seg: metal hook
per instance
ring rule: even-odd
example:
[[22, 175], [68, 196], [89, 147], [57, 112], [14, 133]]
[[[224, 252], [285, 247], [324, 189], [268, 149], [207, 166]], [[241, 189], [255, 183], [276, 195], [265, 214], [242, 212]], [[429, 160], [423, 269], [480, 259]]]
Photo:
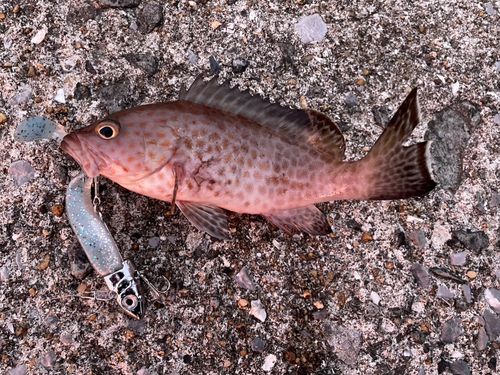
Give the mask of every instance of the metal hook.
[[82, 293], [82, 294], [78, 296], [83, 299], [89, 299], [97, 301], [109, 301], [115, 299], [116, 299], [117, 294], [113, 291], [107, 290], [109, 291], [86, 291]]
[[95, 212], [101, 215], [99, 211], [98, 213], [98, 207], [101, 203], [101, 200], [99, 196], [99, 184], [98, 177], [95, 177], [93, 178], [94, 190], [93, 207]]
[[156, 301], [161, 298], [161, 295], [165, 295], [168, 291], [170, 289], [171, 285], [170, 281], [164, 276], [162, 276], [164, 279], [168, 284], [167, 288], [160, 291], [140, 272], [139, 271], [137, 272], [141, 278], [151, 290], [152, 294], [153, 292], [154, 297], [153, 301]]

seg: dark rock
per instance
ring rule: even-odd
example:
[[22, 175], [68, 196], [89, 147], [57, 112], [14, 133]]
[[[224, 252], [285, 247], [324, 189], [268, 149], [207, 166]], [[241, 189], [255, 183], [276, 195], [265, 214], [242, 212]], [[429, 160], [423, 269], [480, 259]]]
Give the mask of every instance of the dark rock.
[[462, 286], [462, 290], [465, 300], [468, 304], [471, 304], [472, 302], [472, 296], [470, 286], [468, 285], [463, 284]]
[[143, 54], [127, 54], [125, 57], [129, 63], [142, 70], [148, 75], [151, 76], [158, 72], [158, 61], [152, 54], [147, 53]]
[[488, 362], [488, 368], [492, 370], [496, 370], [497, 363], [497, 359], [496, 357], [492, 357]]
[[490, 309], [485, 309], [484, 314], [483, 312], [483, 317], [485, 324], [485, 329], [488, 336], [491, 341], [495, 341], [500, 334], [500, 318], [494, 313], [489, 310]]
[[92, 267], [89, 261], [85, 252], [78, 242], [75, 241], [69, 246], [68, 251], [68, 255], [71, 267], [71, 272], [73, 276], [80, 280], [86, 276], [92, 271]]
[[248, 290], [253, 291], [256, 289], [253, 281], [246, 267], [243, 267], [234, 278], [239, 286]]
[[488, 342], [489, 341], [484, 327], [480, 327], [479, 329], [476, 346], [479, 351], [481, 351], [487, 348]]
[[87, 22], [92, 19], [96, 19], [100, 14], [101, 10], [95, 7], [93, 1], [83, 1], [75, 3], [79, 5], [71, 5], [68, 10], [67, 17], [66, 19], [69, 24], [75, 27], [81, 27]]
[[330, 322], [324, 322], [324, 334], [329, 344], [334, 347], [334, 349], [337, 354], [338, 358], [347, 364], [352, 365], [356, 364], [361, 345], [361, 336], [359, 332], [347, 329], [341, 326], [338, 326]]
[[461, 322], [460, 318], [453, 318], [451, 319], [450, 319], [444, 323], [442, 329], [441, 338], [444, 343], [453, 343], [458, 337], [464, 333], [464, 332], [460, 325]]
[[460, 243], [467, 249], [472, 251], [478, 254], [489, 246], [489, 238], [487, 234], [482, 231], [474, 231], [476, 232], [469, 231], [459, 230], [452, 233], [452, 242], [448, 241], [452, 245], [458, 241]]
[[94, 75], [98, 73], [97, 72], [93, 66], [90, 61], [87, 60], [85, 64], [85, 70], [89, 73]]
[[287, 69], [293, 66], [294, 60], [293, 58], [295, 54], [295, 46], [291, 44], [287, 43], [282, 43], [281, 42], [280, 47], [282, 54], [282, 64], [285, 69]]
[[462, 360], [458, 360], [450, 364], [450, 371], [451, 371], [453, 375], [471, 375], [470, 369], [468, 364]]
[[121, 110], [127, 107], [129, 103], [131, 92], [130, 86], [126, 82], [121, 84], [117, 84], [111, 85], [104, 87], [101, 91], [101, 99], [108, 113], [113, 113]]
[[220, 66], [213, 56], [210, 56], [209, 58], [210, 68], [211, 72], [215, 74], [216, 73], [220, 72]]
[[390, 120], [390, 113], [387, 107], [384, 106], [378, 107], [377, 106], [372, 108], [372, 114], [373, 114], [376, 125], [384, 129], [386, 128], [388, 123]]
[[467, 310], [468, 308], [468, 306], [466, 302], [460, 299], [456, 299], [458, 300], [455, 300], [455, 307], [458, 312], [463, 312]]
[[430, 270], [433, 274], [439, 277], [446, 279], [452, 280], [462, 284], [466, 283], [465, 282], [461, 277], [449, 270], [445, 268], [432, 267]]
[[68, 173], [68, 168], [64, 166], [59, 164], [55, 164], [53, 167], [53, 175], [54, 181], [61, 185], [65, 185], [67, 181]]
[[445, 108], [441, 111], [436, 113], [428, 125], [428, 129], [425, 135], [425, 140], [432, 140], [431, 151], [432, 169], [435, 177], [440, 186], [452, 193], [456, 192], [460, 185], [462, 177], [462, 166], [464, 154], [473, 130], [480, 124], [480, 111], [471, 103], [467, 101], [462, 102]]
[[164, 18], [163, 13], [163, 7], [161, 4], [153, 3], [145, 4], [144, 7], [138, 11], [137, 18], [137, 22], [139, 27], [139, 31], [143, 34], [147, 34], [153, 31], [155, 27], [159, 27], [162, 23]]
[[418, 229], [410, 233], [409, 237], [414, 246], [415, 246], [420, 249], [424, 249], [426, 247], [427, 243], [424, 232], [420, 229]]
[[243, 58], [239, 57], [232, 60], [232, 66], [233, 72], [238, 74], [244, 72], [250, 64], [250, 62]]
[[102, 9], [113, 8], [133, 8], [138, 6], [141, 4], [141, 0], [98, 0], [99, 5]]
[[430, 277], [427, 271], [422, 265], [416, 263], [411, 266], [410, 270], [417, 282], [424, 290], [430, 290], [431, 286], [431, 282]]
[[89, 87], [79, 82], [78, 82], [75, 88], [73, 96], [74, 96], [75, 100], [79, 101], [87, 99], [91, 97], [91, 92]]
[[347, 106], [348, 107], [355, 107], [359, 105], [358, 100], [355, 94], [354, 93], [350, 93], [346, 95], [345, 102]]
[[160, 242], [160, 238], [158, 237], [153, 237], [148, 240], [149, 247], [153, 248], [153, 249], [157, 248]]
[[140, 335], [146, 333], [147, 327], [147, 322], [144, 318], [140, 320], [130, 320], [127, 325], [127, 328], [134, 331], [136, 333]]
[[438, 363], [438, 374], [442, 374], [445, 370], [446, 371], [450, 364], [446, 361], [443, 359], [441, 359]]
[[313, 315], [314, 319], [319, 320], [325, 320], [328, 316], [328, 312], [325, 310], [320, 310], [322, 311], [317, 311], [313, 313]]
[[40, 358], [40, 362], [44, 368], [45, 367], [47, 369], [51, 369], [55, 366], [57, 358], [56, 353], [53, 351], [48, 351], [47, 353]]
[[251, 348], [253, 351], [261, 353], [264, 349], [265, 347], [265, 341], [258, 337], [257, 337], [253, 339], [251, 343]]

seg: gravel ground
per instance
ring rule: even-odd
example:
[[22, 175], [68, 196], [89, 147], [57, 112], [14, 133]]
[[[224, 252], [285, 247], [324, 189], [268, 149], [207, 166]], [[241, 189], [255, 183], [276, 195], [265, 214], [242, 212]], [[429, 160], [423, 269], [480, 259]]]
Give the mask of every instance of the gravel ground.
[[[500, 2], [435, 0], [415, 2], [383, 0], [347, 1], [221, 1], [77, 0], [3, 0], [0, 4], [0, 270], [0, 372], [8, 374], [258, 374], [268, 370], [276, 374], [493, 374], [498, 372], [500, 321], [500, 266], [499, 215], [500, 209], [499, 20]], [[173, 285], [164, 301], [150, 304], [145, 320], [134, 322], [120, 312], [115, 302], [82, 300], [77, 291], [105, 289], [104, 280], [93, 272], [81, 280], [71, 274], [75, 238], [61, 207], [68, 182], [78, 172], [78, 165], [52, 141], [21, 143], [12, 140], [18, 122], [32, 116], [46, 116], [72, 131], [121, 108], [176, 99], [181, 84], [190, 84], [199, 73], [210, 75], [219, 70], [220, 77], [285, 105], [314, 107], [332, 116], [346, 134], [348, 159], [360, 158], [379, 136], [381, 129], [412, 87], [419, 86], [423, 120], [410, 141], [433, 139], [434, 172], [440, 185], [426, 197], [401, 201], [367, 202], [333, 202], [319, 206], [330, 218], [334, 234], [328, 237], [287, 236], [258, 216], [229, 214], [233, 241], [220, 242], [195, 230], [178, 211], [171, 217], [169, 204], [134, 194], [102, 179], [102, 214], [122, 252], [154, 281], [166, 275]], [[321, 41], [303, 44], [294, 26], [302, 17], [318, 13], [327, 25], [327, 34]], [[255, 291], [241, 287], [234, 277], [245, 267], [253, 279]], [[268, 317], [262, 322], [249, 313], [259, 299]]]

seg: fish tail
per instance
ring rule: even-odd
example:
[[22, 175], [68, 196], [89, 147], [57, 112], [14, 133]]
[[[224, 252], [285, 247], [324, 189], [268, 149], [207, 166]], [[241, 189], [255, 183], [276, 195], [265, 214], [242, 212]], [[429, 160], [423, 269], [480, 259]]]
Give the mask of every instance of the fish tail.
[[378, 200], [404, 199], [410, 197], [423, 195], [432, 190], [436, 185], [432, 175], [430, 156], [430, 148], [431, 142], [423, 142], [406, 147], [402, 145], [408, 138], [420, 120], [420, 110], [417, 93], [417, 88], [414, 88], [399, 108], [384, 131], [366, 157], [359, 162], [367, 183], [365, 189], [365, 199]]

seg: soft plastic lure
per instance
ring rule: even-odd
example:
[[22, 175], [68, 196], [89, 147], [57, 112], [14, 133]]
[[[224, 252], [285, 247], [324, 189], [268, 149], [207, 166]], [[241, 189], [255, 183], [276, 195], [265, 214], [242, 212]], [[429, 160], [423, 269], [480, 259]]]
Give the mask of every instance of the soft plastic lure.
[[64, 127], [44, 117], [36, 116], [38, 117], [32, 117], [20, 123], [16, 130], [15, 135], [15, 140], [26, 142], [43, 139], [53, 139], [59, 142], [68, 134], [64, 128]]

